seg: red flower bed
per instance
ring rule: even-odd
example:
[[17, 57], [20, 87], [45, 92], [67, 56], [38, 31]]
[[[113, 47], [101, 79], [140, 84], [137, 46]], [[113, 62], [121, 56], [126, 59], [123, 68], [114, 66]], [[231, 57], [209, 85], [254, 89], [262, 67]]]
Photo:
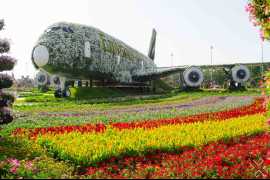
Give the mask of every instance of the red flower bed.
[[164, 125], [175, 124], [190, 123], [208, 120], [211, 119], [221, 120], [249, 115], [266, 112], [265, 106], [264, 105], [264, 101], [266, 101], [262, 98], [258, 98], [254, 103], [248, 106], [241, 107], [230, 110], [218, 112], [206, 113], [184, 117], [179, 117], [166, 119], [154, 120], [149, 120], [137, 122], [131, 122], [127, 123], [125, 122], [113, 123], [112, 126], [119, 129], [123, 129], [144, 128], [153, 128], [158, 127]]
[[[176, 124], [191, 123], [209, 120], [210, 119], [218, 120], [222, 120], [249, 115], [260, 113], [266, 113], [265, 103], [265, 99], [259, 97], [253, 104], [246, 106], [237, 108], [230, 110], [218, 112], [206, 113], [195, 115], [184, 117], [180, 117], [164, 119], [154, 120], [149, 120], [133, 122], [128, 122], [110, 123], [111, 126], [120, 130], [123, 129], [146, 128], [154, 128], [159, 127], [163, 125]], [[29, 133], [29, 137], [33, 137], [35, 138], [38, 134], [53, 133], [59, 134], [64, 133], [68, 133], [73, 131], [77, 131], [82, 133], [97, 132], [102, 132], [106, 129], [106, 125], [102, 124], [95, 124], [97, 125], [90, 124], [71, 126], [50, 127], [42, 128], [29, 129], [17, 128], [14, 132], [13, 130], [13, 135], [17, 135]]]
[[[90, 175], [94, 178], [170, 178], [174, 177], [181, 178], [247, 178], [255, 178], [270, 177], [268, 172], [265, 167], [263, 160], [266, 156], [270, 139], [270, 134], [261, 134], [255, 136], [236, 138], [225, 143], [221, 141], [204, 146], [199, 149], [192, 148], [180, 149], [174, 153], [162, 152], [155, 152], [145, 156], [135, 157], [126, 157], [119, 159], [112, 158], [108, 161], [97, 164], [95, 167], [89, 167], [81, 171], [81, 174]], [[257, 171], [261, 171], [261, 173], [256, 174]]]
[[23, 135], [27, 134], [30, 137], [35, 138], [40, 134], [53, 133], [58, 134], [62, 134], [71, 132], [76, 131], [83, 133], [92, 132], [104, 132], [104, 131], [106, 128], [107, 127], [103, 124], [86, 124], [86, 125], [68, 126], [49, 127], [43, 128], [28, 129], [22, 128], [18, 128], [15, 130], [14, 130], [12, 134], [16, 136], [19, 135]]

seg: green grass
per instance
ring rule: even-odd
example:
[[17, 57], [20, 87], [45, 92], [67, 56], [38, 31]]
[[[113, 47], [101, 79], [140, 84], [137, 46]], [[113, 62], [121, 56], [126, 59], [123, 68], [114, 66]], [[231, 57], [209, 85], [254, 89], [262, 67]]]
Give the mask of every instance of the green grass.
[[86, 99], [97, 98], [101, 98], [118, 97], [127, 95], [125, 92], [120, 90], [107, 88], [100, 87], [92, 88], [82, 87], [80, 88], [72, 88], [70, 89], [72, 94], [72, 98], [81, 100]]
[[256, 95], [260, 95], [260, 91], [255, 89], [247, 91], [241, 92], [229, 92], [224, 90], [220, 91], [212, 91], [206, 90], [199, 92], [180, 92], [177, 90], [164, 94], [155, 94], [143, 96], [138, 96], [133, 94], [129, 94], [119, 90], [102, 88], [91, 88], [93, 89], [85, 88], [80, 89], [72, 89], [73, 93], [77, 94], [77, 96], [72, 95], [72, 98], [54, 98], [53, 92], [49, 92], [44, 94], [40, 93], [39, 95], [29, 96], [17, 99], [14, 106], [15, 109], [21, 111], [47, 111], [45, 110], [51, 111], [58, 110], [59, 107], [64, 108], [76, 108], [80, 105], [84, 105], [93, 108], [110, 108], [114, 106], [120, 106], [135, 105], [146, 104], [159, 103], [171, 101], [175, 101], [183, 99], [188, 97], [197, 98], [207, 96], [227, 96]]
[[25, 92], [19, 93], [19, 98], [18, 102], [61, 102], [67, 100], [71, 101], [78, 100], [83, 100], [87, 99], [90, 100], [96, 98], [108, 98], [126, 96], [127, 94], [120, 90], [115, 89], [103, 88], [89, 88], [84, 87], [80, 88], [70, 88], [71, 93], [71, 97], [67, 98], [55, 98], [54, 95], [54, 91], [49, 91], [45, 93], [39, 92]]

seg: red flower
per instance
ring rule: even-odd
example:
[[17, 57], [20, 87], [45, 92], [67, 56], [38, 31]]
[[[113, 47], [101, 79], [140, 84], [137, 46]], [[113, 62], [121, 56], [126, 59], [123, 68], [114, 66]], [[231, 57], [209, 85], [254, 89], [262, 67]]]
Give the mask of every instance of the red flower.
[[270, 157], [267, 157], [264, 161], [264, 162], [266, 165], [270, 165]]
[[[222, 141], [209, 144], [204, 146], [199, 149], [194, 148], [192, 149], [182, 149], [181, 147], [182, 152], [177, 151], [168, 153], [155, 151], [155, 153], [150, 155], [131, 157], [123, 157], [123, 159], [118, 161], [112, 161], [108, 160], [109, 163], [103, 163], [97, 167], [87, 168], [88, 172], [87, 174], [92, 174], [103, 169], [114, 169], [119, 168], [118, 171], [113, 174], [105, 170], [101, 177], [116, 178], [123, 174], [127, 174], [127, 177], [136, 178], [145, 178], [145, 168], [150, 167], [155, 167], [155, 171], [151, 171], [151, 177], [160, 178], [171, 178], [171, 176], [178, 178], [192, 178], [196, 177], [207, 178], [229, 178], [229, 179], [237, 177], [246, 178], [255, 178], [255, 172], [259, 169], [256, 169], [252, 166], [250, 157], [248, 152], [261, 152], [257, 154], [262, 154], [267, 151], [268, 147], [267, 146], [270, 139], [270, 135], [265, 134], [254, 136], [244, 136], [235, 141], [233, 140], [225, 144]], [[223, 161], [223, 157], [227, 157]], [[239, 162], [239, 156], [241, 156], [240, 160]], [[127, 164], [129, 165], [127, 170]], [[216, 173], [212, 172], [216, 171]]]

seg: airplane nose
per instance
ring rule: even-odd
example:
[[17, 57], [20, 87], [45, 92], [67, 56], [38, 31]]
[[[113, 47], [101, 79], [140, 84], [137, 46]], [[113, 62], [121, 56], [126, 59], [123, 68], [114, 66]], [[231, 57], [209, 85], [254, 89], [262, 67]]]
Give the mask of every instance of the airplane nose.
[[33, 51], [33, 59], [36, 65], [39, 67], [45, 66], [48, 63], [49, 59], [49, 53], [47, 47], [46, 47], [42, 45], [39, 45], [35, 47]]

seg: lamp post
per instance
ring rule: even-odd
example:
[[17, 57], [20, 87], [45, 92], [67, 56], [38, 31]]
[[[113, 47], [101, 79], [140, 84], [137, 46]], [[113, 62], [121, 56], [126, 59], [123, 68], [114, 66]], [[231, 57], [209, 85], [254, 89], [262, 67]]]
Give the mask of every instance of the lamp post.
[[173, 53], [171, 53], [171, 68], [173, 65]]
[[211, 79], [211, 84], [213, 81], [213, 66], [212, 68], [213, 62], [213, 48], [214, 48], [211, 44], [210, 49], [211, 63], [211, 75], [210, 73]]
[[25, 70], [25, 75], [27, 78], [28, 68], [28, 63], [26, 61], [25, 68], [26, 72]]

